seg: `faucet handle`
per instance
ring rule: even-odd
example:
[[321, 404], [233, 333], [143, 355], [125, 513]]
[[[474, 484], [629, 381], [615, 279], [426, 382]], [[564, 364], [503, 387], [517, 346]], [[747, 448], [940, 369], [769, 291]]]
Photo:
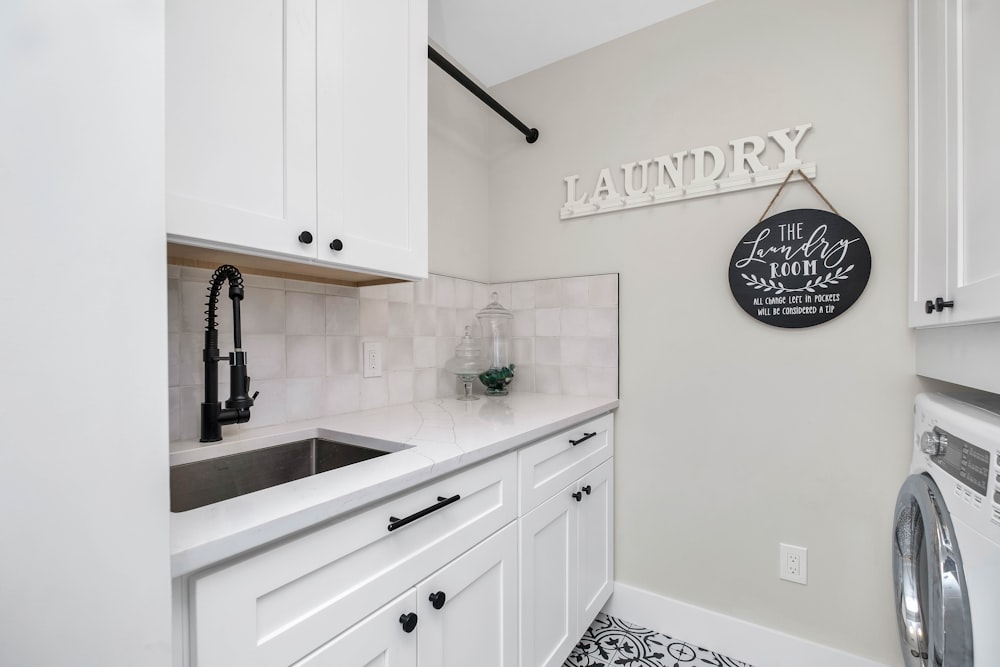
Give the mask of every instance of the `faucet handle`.
[[259, 391], [255, 391], [253, 395], [251, 397], [252, 400], [256, 400], [256, 399], [260, 392]]

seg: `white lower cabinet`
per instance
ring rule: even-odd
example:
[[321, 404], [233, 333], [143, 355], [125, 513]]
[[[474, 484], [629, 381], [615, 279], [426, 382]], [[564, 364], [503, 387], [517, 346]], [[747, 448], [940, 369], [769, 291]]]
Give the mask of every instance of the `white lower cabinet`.
[[607, 415], [521, 449], [433, 481], [356, 514], [176, 581], [177, 667], [559, 667], [613, 592], [613, 420]]
[[607, 458], [603, 463], [563, 488], [519, 519], [520, 547], [520, 667], [560, 667], [611, 595], [613, 588], [613, 458]]
[[363, 620], [296, 664], [295, 667], [507, 667], [517, 667], [517, 539], [516, 526], [512, 523], [387, 605]]

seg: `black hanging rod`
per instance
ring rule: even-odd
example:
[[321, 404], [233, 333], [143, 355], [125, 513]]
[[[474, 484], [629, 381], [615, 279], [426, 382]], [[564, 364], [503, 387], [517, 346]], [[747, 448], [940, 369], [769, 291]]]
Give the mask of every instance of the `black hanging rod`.
[[536, 128], [530, 128], [511, 113], [450, 62], [428, 45], [428, 55], [429, 59], [476, 96], [512, 125], [525, 135], [527, 143], [533, 143], [538, 140], [539, 133]]

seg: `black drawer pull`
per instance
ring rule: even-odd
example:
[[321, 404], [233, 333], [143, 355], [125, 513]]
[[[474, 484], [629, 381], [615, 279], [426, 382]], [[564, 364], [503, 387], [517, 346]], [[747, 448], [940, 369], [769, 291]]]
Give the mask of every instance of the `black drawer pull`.
[[416, 628], [418, 621], [418, 616], [414, 613], [410, 613], [406, 614], [402, 614], [399, 619], [400, 624], [402, 625], [402, 629], [407, 633], [411, 633]]
[[592, 490], [590, 485], [586, 485], [586, 486], [581, 487], [581, 490], [589, 496], [590, 495]]
[[388, 531], [393, 531], [421, 518], [442, 508], [459, 500], [461, 496], [457, 494], [449, 498], [438, 497], [439, 502], [402, 519], [390, 516], [389, 520]]
[[438, 610], [444, 607], [446, 599], [446, 594], [442, 591], [438, 591], [429, 595], [429, 600], [432, 604], [433, 608]]
[[583, 437], [579, 439], [575, 440], [570, 439], [569, 442], [573, 447], [597, 435], [597, 432], [587, 433], [585, 432]]

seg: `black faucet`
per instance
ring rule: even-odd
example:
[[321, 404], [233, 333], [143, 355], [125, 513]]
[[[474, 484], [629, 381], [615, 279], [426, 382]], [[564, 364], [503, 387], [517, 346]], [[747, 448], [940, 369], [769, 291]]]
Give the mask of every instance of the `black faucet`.
[[[259, 391], [252, 396], [248, 396], [250, 379], [247, 375], [246, 354], [241, 348], [241, 330], [240, 303], [244, 295], [242, 274], [233, 265], [224, 265], [217, 268], [211, 279], [206, 314], [205, 347], [203, 353], [205, 368], [205, 399], [201, 406], [201, 442], [216, 442], [222, 440], [222, 425], [247, 422], [250, 418], [250, 410]], [[220, 290], [223, 282], [229, 280], [229, 298], [233, 301], [234, 351], [226, 357], [220, 355], [215, 319]], [[218, 372], [217, 363], [228, 358], [230, 366], [230, 395], [223, 408], [218, 399]]]

